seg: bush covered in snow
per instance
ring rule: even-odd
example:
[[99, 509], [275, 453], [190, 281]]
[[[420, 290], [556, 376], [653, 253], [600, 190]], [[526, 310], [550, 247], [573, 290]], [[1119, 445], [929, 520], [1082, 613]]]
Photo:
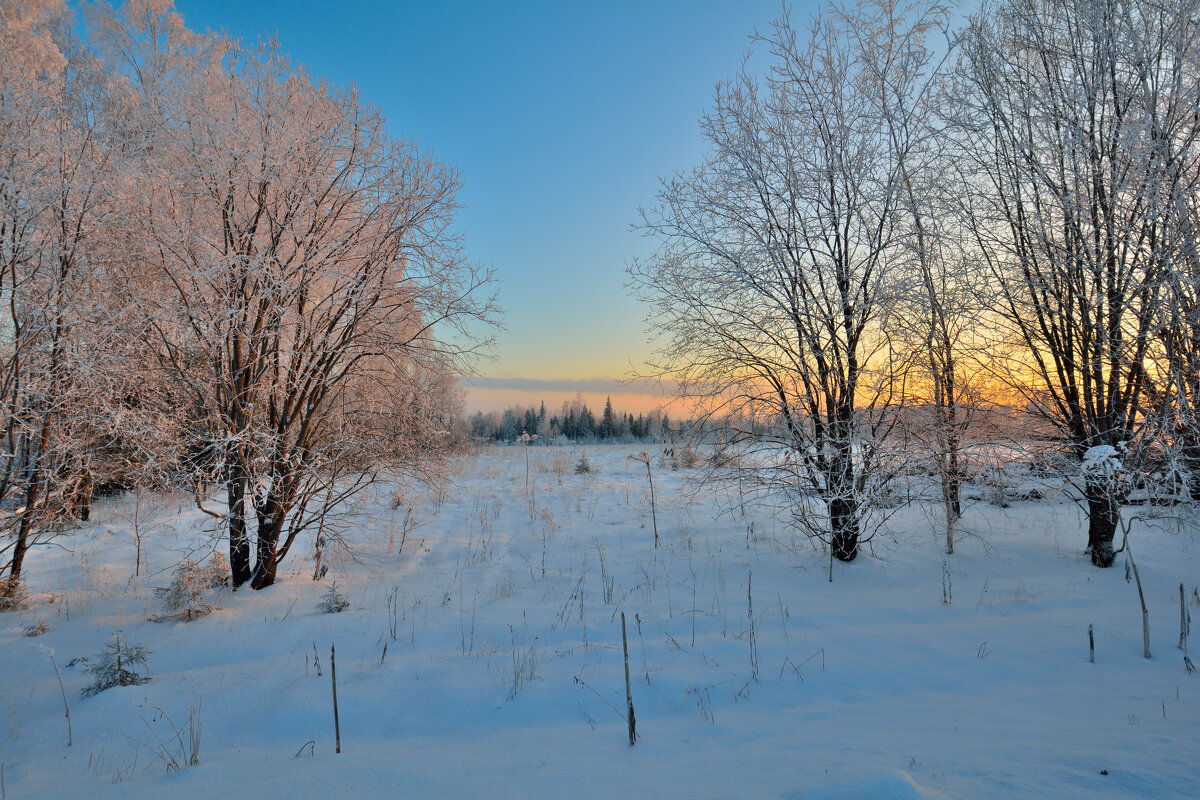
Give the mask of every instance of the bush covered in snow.
[[335, 582], [330, 585], [322, 596], [320, 601], [317, 605], [318, 610], [324, 613], [339, 613], [348, 608], [350, 604], [348, 599], [339, 591]]
[[81, 691], [84, 696], [94, 695], [113, 687], [139, 685], [147, 683], [150, 677], [141, 673], [146, 667], [147, 656], [152, 652], [142, 645], [129, 643], [122, 631], [118, 629], [113, 632], [112, 639], [107, 643], [96, 664], [88, 669], [95, 677], [93, 683]]
[[183, 560], [174, 572], [172, 581], [168, 586], [155, 588], [155, 593], [163, 606], [164, 612], [156, 617], [156, 621], [172, 620], [185, 622], [209, 614], [216, 607], [209, 602], [210, 593], [213, 589], [228, 584], [229, 576], [227, 562], [217, 553], [207, 564], [202, 565], [190, 559]]

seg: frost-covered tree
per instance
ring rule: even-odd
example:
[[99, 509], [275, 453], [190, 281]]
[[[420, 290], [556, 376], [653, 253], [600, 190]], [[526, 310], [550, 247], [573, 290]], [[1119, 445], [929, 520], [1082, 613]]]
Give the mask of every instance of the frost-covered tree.
[[95, 676], [92, 683], [81, 692], [85, 696], [94, 695], [115, 687], [141, 685], [150, 681], [150, 677], [145, 674], [147, 658], [151, 652], [142, 644], [130, 644], [122, 630], [115, 631], [94, 665], [88, 669]]
[[60, 2], [4, 3], [0, 3], [0, 214], [0, 419], [0, 566], [0, 598], [17, 594], [28, 549], [53, 534], [53, 523], [76, 514], [85, 516], [92, 487], [91, 454], [100, 429], [106, 424], [97, 395], [107, 370], [104, 362], [113, 336], [105, 300], [102, 245], [121, 209], [114, 200], [112, 167], [120, 144], [120, 108], [114, 104], [104, 66], [80, 43], [70, 11]]
[[[956, 524], [962, 512], [961, 488], [966, 476], [964, 439], [979, 404], [980, 353], [983, 339], [978, 332], [986, 304], [987, 287], [980, 264], [972, 252], [959, 214], [964, 183], [957, 179], [955, 141], [946, 135], [945, 115], [949, 104], [950, 73], [924, 49], [914, 58], [907, 38], [899, 37], [863, 52], [869, 70], [881, 76], [882, 112], [897, 151], [898, 204], [905, 223], [900, 238], [903, 277], [896, 305], [890, 313], [887, 326], [896, 344], [897, 356], [906, 362], [906, 394], [910, 402], [903, 421], [913, 454], [932, 460], [938, 478], [944, 510], [946, 554], [953, 554]], [[908, 81], [889, 81], [882, 79], [888, 69], [909, 69], [915, 72]]]
[[[973, 162], [971, 211], [975, 235], [1002, 297], [1002, 311], [1013, 338], [1024, 346], [1025, 355], [1013, 369], [1032, 408], [1053, 423], [1080, 460], [1091, 448], [1105, 446], [1136, 459], [1141, 442], [1156, 431], [1145, 401], [1153, 380], [1148, 369], [1159, 353], [1156, 338], [1160, 308], [1173, 300], [1169, 284], [1178, 271], [1179, 199], [1197, 194], [1197, 106], [1200, 101], [1200, 20], [1193, 0], [1006, 0], [978, 11], [963, 37], [959, 129]], [[1111, 566], [1116, 521], [1111, 497], [1086, 481], [1091, 559], [1099, 567]]]
[[611, 397], [606, 397], [605, 407], [603, 411], [599, 432], [600, 437], [606, 439], [614, 438], [618, 435], [619, 429], [615, 412], [612, 405]]
[[144, 138], [133, 169], [140, 206], [134, 239], [140, 247], [122, 281], [145, 314], [139, 332], [159, 371], [176, 384], [199, 468], [225, 487], [225, 510], [204, 509], [227, 524], [234, 585], [269, 586], [299, 533], [325, 525], [330, 511], [370, 481], [372, 457], [410, 463], [443, 451], [455, 396], [449, 376], [464, 369], [479, 340], [470, 324], [490, 321], [494, 306], [481, 292], [491, 276], [467, 262], [453, 226], [459, 180], [454, 170], [389, 135], [380, 114], [355, 94], [316, 81], [269, 42], [254, 46], [189, 34], [165, 3], [131, 5], [126, 19], [108, 15], [101, 26], [110, 56], [122, 69]]
[[[684, 396], [704, 400], [709, 413], [726, 415], [735, 429], [728, 441], [743, 458], [724, 462], [726, 473], [742, 478], [742, 485], [788, 492], [798, 522], [829, 545], [832, 555], [848, 562], [856, 557], [874, 492], [886, 481], [883, 447], [900, 397], [884, 315], [896, 304], [902, 252], [902, 164], [912, 131], [888, 122], [896, 94], [907, 98], [925, 83], [930, 57], [924, 37], [944, 16], [936, 6], [873, 2], [854, 7], [830, 6], [803, 28], [794, 27], [786, 13], [757, 43], [769, 53], [770, 71], [764, 84], [746, 71], [718, 88], [714, 107], [700, 123], [710, 150], [701, 166], [664, 182], [656, 207], [643, 213], [642, 229], [660, 242], [652, 259], [631, 268], [634, 288], [649, 305], [651, 322], [668, 333], [654, 371], [675, 381]], [[823, 508], [814, 516], [810, 496]]]

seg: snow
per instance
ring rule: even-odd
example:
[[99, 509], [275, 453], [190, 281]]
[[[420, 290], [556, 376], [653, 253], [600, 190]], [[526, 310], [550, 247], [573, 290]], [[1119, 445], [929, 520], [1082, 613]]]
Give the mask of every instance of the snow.
[[[142, 576], [135, 579], [130, 497], [98, 502], [91, 524], [28, 559], [30, 607], [0, 616], [0, 758], [7, 797], [579, 797], [652, 796], [817, 798], [1200, 797], [1196, 734], [1200, 721], [1200, 675], [1186, 673], [1177, 643], [1178, 587], [1198, 584], [1196, 525], [1166, 516], [1132, 527], [1151, 618], [1153, 659], [1142, 659], [1141, 608], [1121, 569], [1097, 570], [1086, 562], [1086, 520], [1078, 506], [1055, 492], [1001, 509], [981, 501], [968, 506], [956, 555], [941, 555], [940, 507], [903, 507], [854, 564], [836, 564], [831, 585], [828, 559], [764, 512], [713, 518], [713, 496], [685, 492], [688, 473], [652, 461], [661, 545], [654, 551], [645, 465], [627, 458], [640, 448], [588, 447], [593, 473], [574, 475], [578, 449], [501, 447], [459, 461], [441, 504], [408, 488], [411, 507], [390, 508], [395, 486], [382, 484], [347, 523], [360, 558], [336, 563], [322, 583], [311, 581], [312, 563], [294, 550], [272, 589], [218, 594], [214, 613], [191, 622], [158, 622], [154, 592], [184, 557], [203, 558], [210, 524], [184, 497], [160, 497], [144, 546]], [[96, 659], [116, 627], [149, 650], [150, 683], [79, 696], [92, 677], [76, 657]], [[627, 745], [620, 612], [626, 613], [638, 743]], [[189, 705], [200, 708], [199, 765], [168, 773], [164, 759], [186, 749]], [[335, 754], [329, 656], [335, 644], [342, 753]], [[341, 614], [323, 614], [318, 605], [334, 579], [351, 605]], [[62, 671], [74, 739], [68, 748], [63, 702], [47, 649]], [[750, 581], [759, 677], [754, 680], [747, 594]], [[1088, 663], [1087, 626], [1095, 628], [1096, 664]], [[942, 603], [945, 560], [953, 603]], [[50, 627], [43, 636], [25, 636], [41, 620]], [[530, 492], [525, 485], [526, 451], [532, 464]]]
[[1114, 447], [1107, 445], [1097, 445], [1089, 448], [1085, 453], [1081, 467], [1081, 471], [1086, 475], [1109, 478], [1113, 477], [1120, 470], [1121, 464], [1120, 455]]

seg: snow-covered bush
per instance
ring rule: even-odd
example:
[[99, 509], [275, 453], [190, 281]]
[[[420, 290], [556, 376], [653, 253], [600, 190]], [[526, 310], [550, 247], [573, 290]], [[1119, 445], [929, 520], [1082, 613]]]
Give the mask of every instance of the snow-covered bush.
[[677, 458], [677, 468], [691, 469], [695, 467], [699, 459], [699, 456], [695, 447], [691, 441], [687, 441], [684, 446], [679, 452]]
[[215, 607], [208, 601], [210, 590], [228, 580], [228, 567], [220, 565], [215, 557], [208, 565], [202, 565], [190, 559], [184, 560], [174, 571], [172, 582], [167, 586], [155, 588], [155, 593], [162, 604], [164, 612], [154, 619], [158, 621], [172, 620], [185, 622], [209, 614]]
[[1035, 501], [1043, 499], [1045, 496], [1044, 488], [1032, 482], [1022, 482], [1012, 488], [1011, 493], [1014, 499], [1024, 501]]
[[872, 504], [877, 508], [884, 510], [892, 510], [897, 509], [905, 505], [906, 501], [904, 496], [900, 493], [892, 483], [888, 483], [878, 488], [871, 496]]
[[216, 588], [228, 586], [231, 580], [231, 572], [229, 562], [220, 551], [215, 551], [204, 567], [207, 579], [211, 588]]
[[148, 682], [151, 678], [140, 671], [145, 669], [147, 657], [151, 652], [145, 646], [138, 644], [130, 645], [122, 631], [119, 629], [114, 631], [112, 638], [106, 645], [97, 662], [89, 670], [95, 677], [93, 683], [81, 691], [84, 696], [94, 695], [113, 687], [140, 685]]
[[1004, 469], [996, 464], [991, 470], [991, 474], [985, 481], [982, 499], [990, 504], [1000, 508], [1009, 508], [1012, 497], [1010, 490], [1012, 489], [1012, 482]]
[[339, 613], [348, 608], [350, 604], [348, 599], [339, 591], [335, 582], [329, 586], [317, 605], [318, 610], [324, 613]]
[[586, 452], [583, 452], [576, 464], [574, 470], [575, 474], [586, 474], [591, 473], [592, 468], [588, 460]]
[[23, 583], [18, 583], [14, 588], [0, 583], [0, 612], [19, 610], [25, 607], [27, 603], [27, 595]]

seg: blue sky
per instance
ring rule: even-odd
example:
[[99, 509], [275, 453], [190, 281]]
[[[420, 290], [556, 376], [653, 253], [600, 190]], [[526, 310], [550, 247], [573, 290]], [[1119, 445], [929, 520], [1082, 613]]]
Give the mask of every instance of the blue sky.
[[[468, 405], [486, 407], [545, 398], [549, 407], [580, 388], [589, 397], [622, 390], [615, 382], [649, 357], [652, 334], [643, 323], [644, 309], [624, 290], [626, 262], [651, 251], [652, 243], [629, 229], [639, 206], [652, 204], [659, 178], [698, 162], [703, 151], [697, 121], [711, 101], [715, 83], [736, 73], [755, 27], [765, 29], [782, 10], [778, 0], [674, 2], [308, 2], [177, 0], [177, 7], [193, 30], [224, 30], [245, 40], [276, 34], [285, 52], [334, 84], [355, 83], [363, 97], [381, 107], [394, 134], [410, 138], [462, 171], [462, 225], [472, 259], [497, 268], [506, 327], [498, 336], [494, 362], [480, 364], [486, 380], [469, 394]], [[793, 18], [807, 16], [812, 4], [797, 3]], [[628, 396], [625, 406], [644, 405], [646, 400]]]

